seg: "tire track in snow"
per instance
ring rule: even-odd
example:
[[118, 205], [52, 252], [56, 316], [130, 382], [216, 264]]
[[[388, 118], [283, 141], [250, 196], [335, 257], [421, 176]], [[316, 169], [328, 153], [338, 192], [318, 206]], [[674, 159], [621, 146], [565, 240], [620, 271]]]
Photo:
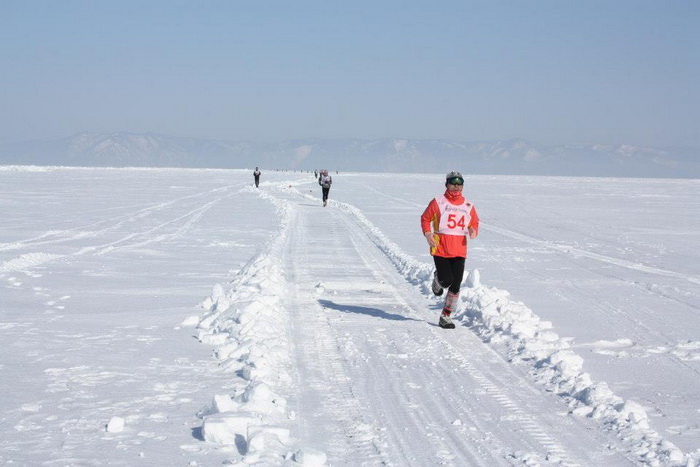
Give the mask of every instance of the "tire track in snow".
[[592, 252], [568, 245], [555, 244], [549, 241], [539, 240], [529, 236], [506, 229], [487, 224], [482, 224], [486, 229], [513, 239], [543, 247], [549, 249], [576, 256], [595, 260], [601, 262], [610, 264], [624, 268], [661, 276], [684, 280], [696, 284], [700, 284], [700, 277], [645, 265], [644, 264], [613, 257]]
[[[294, 285], [289, 303], [293, 339], [297, 353], [296, 360], [298, 365], [297, 386], [302, 387], [307, 385], [310, 390], [298, 395], [297, 403], [306, 415], [299, 420], [308, 439], [313, 440], [313, 445], [324, 446], [331, 460], [348, 459], [375, 459], [380, 465], [386, 462], [375, 442], [373, 432], [374, 422], [363, 416], [360, 402], [353, 390], [342, 356], [341, 346], [323, 309], [319, 305], [314, 290], [303, 289], [314, 282], [313, 265], [317, 262], [323, 266], [324, 256], [313, 252], [325, 252], [343, 246], [338, 244], [339, 234], [336, 225], [329, 225], [324, 240], [312, 240], [310, 245], [305, 245], [305, 240], [314, 237], [308, 225], [296, 215], [284, 259], [289, 276], [288, 281]], [[322, 408], [326, 416], [318, 416], [316, 412]], [[319, 422], [324, 429], [319, 429]]]
[[[138, 211], [135, 215], [127, 217], [128, 221], [142, 218], [172, 205], [179, 201], [187, 200], [217, 193], [217, 197], [177, 217], [168, 220], [146, 230], [131, 233], [115, 241], [83, 248], [74, 254], [76, 256], [91, 253], [95, 255], [101, 255], [123, 249], [136, 248], [151, 244], [173, 239], [180, 237], [190, 228], [210, 209], [221, 201], [235, 194], [232, 190], [237, 187], [231, 186], [226, 186], [193, 195], [180, 198], [176, 200], [158, 204], [154, 207]], [[154, 233], [160, 232], [173, 225], [176, 230], [153, 237]]]
[[[88, 247], [82, 249], [76, 255], [91, 253], [95, 255], [101, 255], [122, 249], [137, 248], [153, 243], [157, 243], [168, 240], [172, 240], [180, 237], [185, 233], [211, 208], [226, 198], [233, 195], [233, 193], [229, 193], [206, 203], [176, 218], [171, 219], [145, 231], [133, 233], [117, 241], [101, 245]], [[176, 226], [174, 232], [163, 233], [157, 236], [153, 236], [154, 233], [159, 232], [172, 225]], [[181, 226], [177, 225], [182, 222]]]
[[[247, 183], [221, 187], [149, 206], [131, 213], [124, 214], [100, 221], [81, 228], [70, 229], [65, 231], [50, 231], [36, 237], [8, 244], [0, 245], [0, 251], [34, 248], [40, 246], [52, 245], [92, 237], [99, 237], [118, 229], [127, 221], [141, 220], [157, 212], [162, 211], [183, 202], [217, 194], [218, 196], [181, 215], [163, 222], [156, 226], [142, 231], [130, 233], [112, 242], [88, 246], [69, 254], [56, 254], [40, 252], [27, 253], [6, 261], [0, 264], [0, 273], [27, 269], [62, 258], [80, 256], [85, 254], [102, 255], [121, 249], [137, 248], [150, 244], [179, 238], [201, 219], [204, 214], [221, 201], [239, 192], [234, 190], [247, 187]], [[84, 231], [97, 225], [112, 224], [99, 231]], [[43, 241], [42, 239], [67, 234], [67, 237]], [[174, 230], [155, 235], [172, 226]]]
[[[182, 202], [202, 197], [208, 197], [215, 193], [246, 186], [242, 184], [234, 186], [222, 187], [174, 199], [164, 202], [156, 203], [129, 213], [119, 215], [92, 223], [81, 227], [77, 227], [66, 230], [51, 230], [34, 237], [9, 243], [0, 244], [0, 251], [34, 248], [40, 246], [58, 244], [81, 239], [101, 236], [120, 227], [126, 222], [144, 218], [154, 213], [165, 209]], [[105, 225], [107, 226], [95, 231], [94, 228]]]

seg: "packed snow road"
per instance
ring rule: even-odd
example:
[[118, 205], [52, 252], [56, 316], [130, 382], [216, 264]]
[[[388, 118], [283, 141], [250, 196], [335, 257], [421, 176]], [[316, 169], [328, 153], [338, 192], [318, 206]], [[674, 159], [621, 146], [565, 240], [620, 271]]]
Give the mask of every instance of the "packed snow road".
[[[605, 440], [590, 429], [590, 425], [572, 423], [561, 403], [542, 393], [465, 328], [448, 331], [436, 326], [440, 305], [428, 299], [404, 279], [353, 217], [341, 210], [298, 202], [299, 208], [292, 218], [283, 264], [293, 288], [288, 305], [295, 361], [303, 391], [297, 395], [302, 437], [325, 449], [334, 464], [348, 464], [371, 459], [391, 465], [496, 465], [510, 459], [514, 461], [555, 461], [567, 465], [621, 465], [620, 457], [612, 456]], [[319, 284], [324, 291], [316, 297], [313, 286]]]
[[[286, 212], [285, 227], [268, 254], [269, 266], [244, 273], [247, 288], [255, 284], [263, 290], [260, 301], [247, 294], [256, 317], [241, 311], [226, 315], [243, 296], [229, 296], [223, 311], [205, 318], [205, 327], [218, 333], [201, 335], [204, 341], [223, 343], [219, 331], [226, 328], [225, 346], [248, 346], [253, 335], [239, 329], [255, 318], [262, 321], [261, 327], [285, 321], [290, 370], [279, 366], [261, 378], [251, 377], [247, 387], [241, 389], [241, 409], [264, 414], [271, 408], [253, 404], [248, 394], [263, 380], [273, 389], [271, 400], [285, 399], [286, 410], [291, 413], [290, 436], [325, 454], [330, 465], [508, 465], [512, 464], [553, 465], [627, 465], [635, 462], [591, 420], [571, 416], [562, 400], [536, 386], [530, 378], [491, 349], [467, 328], [444, 330], [436, 326], [441, 304], [400, 272], [370, 226], [354, 215], [352, 208], [333, 201], [324, 209], [318, 200], [286, 185], [262, 194]], [[205, 438], [216, 443], [234, 423], [225, 423], [226, 414], [217, 414], [216, 424], [204, 425]], [[264, 345], [261, 350], [245, 349], [245, 362], [254, 369], [275, 364], [261, 356], [269, 351]], [[278, 269], [280, 288], [265, 292], [264, 275]], [[240, 445], [241, 454], [253, 451], [250, 445]], [[257, 353], [260, 357], [252, 363], [247, 356]], [[266, 293], [280, 298], [271, 301]], [[243, 282], [233, 286], [241, 291]], [[226, 350], [223, 364], [231, 354]]]

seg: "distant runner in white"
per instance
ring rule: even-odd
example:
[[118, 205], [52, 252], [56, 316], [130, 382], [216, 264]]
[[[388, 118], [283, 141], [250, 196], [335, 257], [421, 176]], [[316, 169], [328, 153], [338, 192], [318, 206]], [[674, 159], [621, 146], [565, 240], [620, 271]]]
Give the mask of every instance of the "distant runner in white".
[[433, 199], [423, 213], [421, 217], [422, 230], [427, 241], [431, 248], [430, 252], [434, 259], [436, 269], [432, 286], [433, 294], [441, 296], [446, 287], [448, 291], [439, 321], [439, 326], [448, 329], [456, 328], [451, 319], [451, 314], [458, 301], [467, 253], [467, 236], [472, 239], [478, 235], [479, 219], [474, 205], [465, 199], [462, 194], [464, 179], [461, 173], [457, 171], [451, 171], [446, 176], [446, 190], [444, 194]]
[[328, 170], [323, 169], [321, 173], [319, 180], [319, 184], [322, 188], [322, 192], [323, 204], [324, 208], [326, 206], [330, 188], [332, 183], [332, 177], [328, 174]]

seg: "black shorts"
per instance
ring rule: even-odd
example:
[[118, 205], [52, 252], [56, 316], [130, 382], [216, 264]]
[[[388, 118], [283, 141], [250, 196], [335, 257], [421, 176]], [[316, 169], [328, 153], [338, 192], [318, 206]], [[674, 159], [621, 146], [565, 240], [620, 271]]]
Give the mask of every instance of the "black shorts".
[[437, 256], [433, 256], [437, 273], [438, 281], [443, 288], [448, 288], [451, 293], [458, 294], [460, 289], [463, 278], [465, 263], [465, 258], [461, 257], [448, 258]]

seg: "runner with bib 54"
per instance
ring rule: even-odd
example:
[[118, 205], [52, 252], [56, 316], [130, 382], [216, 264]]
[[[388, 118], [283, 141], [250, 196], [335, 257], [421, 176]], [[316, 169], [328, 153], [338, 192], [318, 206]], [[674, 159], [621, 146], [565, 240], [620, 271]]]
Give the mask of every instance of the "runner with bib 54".
[[448, 289], [443, 308], [439, 321], [439, 326], [448, 329], [456, 328], [450, 316], [457, 306], [464, 270], [465, 262], [467, 255], [467, 238], [474, 239], [478, 234], [479, 219], [474, 205], [463, 197], [462, 192], [464, 183], [464, 179], [461, 173], [453, 170], [446, 175], [446, 192], [432, 200], [421, 216], [421, 227], [433, 257], [436, 269], [433, 280], [432, 289], [433, 293], [438, 296], [442, 295], [444, 289]]

